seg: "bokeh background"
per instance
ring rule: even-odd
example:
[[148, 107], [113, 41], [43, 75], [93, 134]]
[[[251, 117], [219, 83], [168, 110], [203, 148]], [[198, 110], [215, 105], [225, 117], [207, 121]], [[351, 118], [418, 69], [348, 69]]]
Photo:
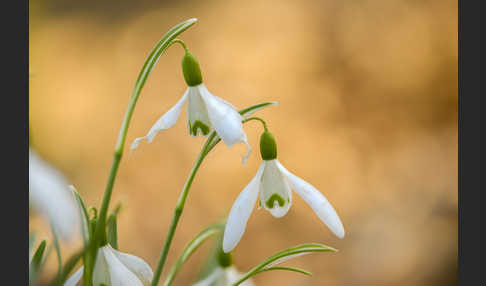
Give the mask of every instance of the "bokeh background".
[[[320, 242], [340, 249], [336, 254], [315, 254], [297, 258], [287, 264], [307, 269], [315, 274], [311, 278], [290, 272], [270, 272], [254, 277], [258, 285], [445, 285], [456, 285], [457, 276], [457, 2], [448, 0], [424, 1], [234, 1], [39, 0], [30, 2], [30, 123], [31, 143], [44, 158], [59, 168], [76, 187], [89, 205], [99, 206], [111, 163], [116, 138], [135, 80], [144, 61], [154, 45], [171, 26], [195, 16], [200, 21], [180, 36], [200, 61], [206, 85], [215, 94], [231, 102], [238, 108], [275, 99], [281, 104], [259, 113], [268, 123], [278, 143], [280, 161], [290, 170], [316, 186], [336, 208], [346, 229], [346, 237], [341, 240], [332, 235], [305, 203], [296, 195], [288, 215], [280, 219], [273, 218], [268, 212], [255, 210], [249, 221], [246, 232], [234, 253], [236, 266], [244, 272], [278, 250], [305, 242]], [[120, 249], [143, 258], [155, 269], [177, 197], [204, 141], [187, 136], [185, 110], [176, 126], [157, 136], [152, 144], [143, 143], [136, 151], [129, 151], [128, 146], [134, 138], [144, 135], [156, 120], [178, 100], [186, 88], [180, 66], [183, 50], [175, 46], [162, 56], [144, 88], [129, 129], [127, 145], [115, 185], [112, 205], [123, 203], [118, 225]], [[261, 126], [255, 122], [244, 125], [254, 151], [245, 167], [239, 163], [246, 147], [227, 148], [222, 143], [207, 158], [195, 180], [168, 259], [168, 266], [172, 264], [186, 243], [204, 227], [225, 215], [241, 190], [254, 175], [260, 163], [258, 145]], [[210, 247], [204, 246], [182, 270], [174, 285], [189, 285], [194, 279]], [[50, 239], [48, 227], [42, 218], [32, 215], [29, 228]], [[55, 256], [52, 252], [43, 276], [46, 281], [57, 270]], [[81, 246], [80, 240], [62, 246], [65, 259]]]

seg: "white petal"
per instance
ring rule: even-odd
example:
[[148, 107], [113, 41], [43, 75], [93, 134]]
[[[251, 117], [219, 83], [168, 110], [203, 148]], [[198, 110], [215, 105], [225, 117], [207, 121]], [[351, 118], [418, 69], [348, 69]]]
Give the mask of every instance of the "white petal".
[[103, 283], [107, 285], [111, 285], [110, 282], [110, 275], [108, 266], [105, 258], [104, 247], [99, 249], [98, 249], [92, 277], [94, 286]]
[[100, 251], [103, 251], [109, 271], [111, 283], [108, 285], [115, 286], [143, 286], [143, 284], [137, 276], [133, 273], [118, 259], [110, 246], [106, 246], [100, 249]]
[[[189, 133], [192, 136], [197, 136], [200, 132], [202, 136], [207, 136], [208, 136], [212, 130], [212, 128], [205, 102], [203, 100], [200, 94], [198, 87], [189, 87], [188, 104], [188, 110], [187, 114]], [[194, 124], [198, 124], [197, 121], [199, 121], [199, 124], [204, 124], [208, 129], [206, 135], [204, 135], [202, 129], [196, 127], [196, 134], [192, 133], [191, 127], [194, 127]]]
[[264, 168], [264, 164], [262, 163], [259, 168], [256, 175], [238, 196], [231, 209], [225, 227], [223, 241], [223, 251], [227, 253], [231, 251], [237, 244], [240, 240], [245, 230], [247, 222], [253, 209], [258, 196], [261, 178]]
[[221, 98], [213, 95], [208, 91], [204, 84], [198, 86], [202, 98], [206, 104], [211, 125], [216, 131], [218, 135], [228, 147], [230, 147], [238, 143], [245, 143], [248, 148], [247, 137], [242, 127], [242, 120], [243, 118], [233, 106]]
[[78, 210], [72, 193], [68, 191], [68, 185], [67, 181], [61, 173], [38, 156], [33, 150], [29, 149], [29, 199], [34, 208], [49, 219], [55, 232], [62, 238], [68, 240], [78, 231], [80, 222]]
[[68, 278], [64, 284], [64, 286], [75, 286], [81, 279], [83, 275], [83, 271], [84, 267], [82, 266], [69, 278]]
[[321, 192], [320, 192], [313, 186], [297, 176], [288, 171], [277, 159], [277, 165], [289, 181], [293, 189], [307, 202], [317, 215], [329, 228], [337, 237], [342, 238], [344, 237], [345, 233], [341, 220], [332, 206]]
[[120, 261], [122, 263], [141, 280], [144, 285], [150, 285], [153, 278], [153, 272], [149, 265], [142, 259], [133, 255], [125, 253], [120, 252], [112, 248], [108, 245], [111, 249], [111, 250]]
[[[265, 167], [263, 172], [262, 179], [260, 194], [261, 204], [267, 210], [275, 217], [278, 218], [283, 217], [288, 211], [291, 205], [292, 193], [289, 184], [284, 176], [276, 164], [277, 160], [276, 159], [268, 161], [264, 161]], [[279, 199], [283, 199], [283, 206], [280, 206], [278, 201], [272, 199], [273, 202], [271, 207], [267, 207], [267, 201], [273, 197], [271, 196], [278, 196]]]
[[182, 98], [167, 112], [160, 118], [158, 120], [152, 127], [149, 131], [146, 136], [137, 138], [135, 139], [130, 148], [133, 149], [137, 148], [141, 141], [145, 139], [150, 143], [154, 138], [159, 131], [165, 130], [173, 126], [177, 121], [179, 117], [185, 102], [188, 97], [189, 87]]

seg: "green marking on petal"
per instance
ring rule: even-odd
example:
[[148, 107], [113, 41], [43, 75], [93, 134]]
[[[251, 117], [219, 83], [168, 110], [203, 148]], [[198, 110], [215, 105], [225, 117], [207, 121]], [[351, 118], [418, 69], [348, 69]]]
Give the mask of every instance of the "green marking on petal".
[[266, 204], [267, 208], [272, 209], [274, 206], [274, 202], [277, 201], [279, 206], [282, 207], [284, 206], [285, 202], [285, 201], [279, 194], [275, 193], [273, 194], [272, 194], [270, 198], [266, 201], [265, 206]]
[[197, 119], [194, 123], [194, 124], [189, 123], [190, 130], [190, 134], [194, 136], [197, 136], [198, 130], [199, 128], [201, 131], [201, 132], [204, 136], [208, 135], [210, 130], [209, 126], [198, 120]]

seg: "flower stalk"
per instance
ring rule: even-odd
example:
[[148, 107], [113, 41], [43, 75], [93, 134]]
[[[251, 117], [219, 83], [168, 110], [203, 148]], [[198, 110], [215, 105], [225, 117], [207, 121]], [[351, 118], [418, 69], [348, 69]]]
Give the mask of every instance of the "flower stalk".
[[92, 276], [94, 264], [98, 248], [106, 244], [106, 222], [107, 214], [118, 169], [121, 160], [129, 126], [135, 107], [142, 89], [159, 58], [171, 45], [176, 37], [194, 24], [198, 20], [194, 18], [185, 21], [175, 26], [165, 34], [162, 38], [156, 45], [145, 62], [138, 76], [121, 126], [116, 144], [111, 168], [97, 222], [95, 229], [94, 235], [91, 240], [90, 255], [88, 255], [90, 261], [85, 261], [86, 269], [83, 277], [83, 285], [88, 286], [92, 285]]
[[[216, 136], [216, 131], [212, 131], [205, 143], [192, 169], [181, 193], [177, 202], [171, 222], [159, 261], [154, 273], [154, 277], [150, 286], [155, 286], [158, 284], [170, 247], [174, 235], [188, 195], [191, 186], [197, 172], [207, 154], [222, 140]], [[243, 116], [244, 116], [269, 105], [275, 105], [275, 102], [267, 102], [262, 104], [258, 104], [242, 110], [238, 112]], [[243, 120], [242, 124], [249, 120]]]

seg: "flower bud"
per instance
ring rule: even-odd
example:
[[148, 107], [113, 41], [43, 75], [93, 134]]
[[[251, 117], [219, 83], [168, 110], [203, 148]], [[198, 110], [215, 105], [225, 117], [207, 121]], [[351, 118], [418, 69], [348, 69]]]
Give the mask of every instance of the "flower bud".
[[277, 155], [277, 149], [276, 142], [273, 136], [270, 132], [266, 131], [264, 131], [261, 136], [260, 141], [260, 149], [261, 155], [263, 160], [271, 160], [276, 159]]
[[196, 86], [202, 83], [202, 78], [201, 71], [199, 65], [199, 64], [196, 58], [192, 53], [188, 52], [187, 51], [182, 60], [182, 67], [184, 78], [186, 82], [189, 86]]

